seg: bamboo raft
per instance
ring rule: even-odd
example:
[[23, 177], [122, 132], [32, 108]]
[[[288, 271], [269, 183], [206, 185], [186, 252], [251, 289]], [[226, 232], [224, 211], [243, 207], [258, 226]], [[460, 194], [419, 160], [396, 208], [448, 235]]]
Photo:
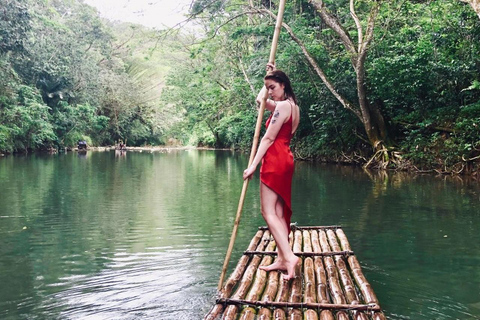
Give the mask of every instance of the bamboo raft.
[[301, 258], [295, 270], [297, 277], [289, 281], [282, 280], [280, 271], [267, 272], [259, 269], [259, 266], [270, 265], [276, 256], [275, 242], [266, 227], [260, 227], [242, 256], [233, 272], [223, 286], [216, 303], [205, 317], [205, 320], [223, 319], [228, 320], [239, 319], [246, 320], [255, 319], [262, 320], [266, 319], [349, 320], [385, 320], [386, 318], [380, 307], [376, 296], [362, 272], [360, 265], [351, 248], [346, 236], [340, 226], [298, 227], [292, 225], [290, 236], [290, 243], [295, 254]]

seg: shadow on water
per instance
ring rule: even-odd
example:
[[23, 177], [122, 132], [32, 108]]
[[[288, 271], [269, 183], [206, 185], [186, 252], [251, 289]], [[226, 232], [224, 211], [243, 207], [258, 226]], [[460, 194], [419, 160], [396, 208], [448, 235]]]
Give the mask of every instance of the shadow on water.
[[[120, 156], [112, 152], [88, 152], [81, 156], [77, 154], [7, 157], [0, 160], [0, 312], [0, 319], [201, 319], [213, 303], [218, 279], [228, 244], [242, 186], [241, 174], [247, 163], [247, 156], [233, 152], [182, 150], [162, 153], [132, 152]], [[358, 168], [298, 162], [292, 190], [293, 220], [300, 225], [342, 225], [389, 319], [478, 319], [480, 315], [480, 234], [477, 229], [480, 224], [480, 188], [478, 182], [451, 177], [365, 172]], [[230, 272], [259, 226], [265, 225], [260, 213], [258, 173], [250, 183], [230, 267]]]

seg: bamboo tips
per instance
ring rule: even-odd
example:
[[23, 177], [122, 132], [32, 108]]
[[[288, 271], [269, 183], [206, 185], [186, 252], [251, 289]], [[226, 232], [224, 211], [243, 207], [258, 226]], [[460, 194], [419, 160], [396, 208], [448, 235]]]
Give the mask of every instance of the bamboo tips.
[[272, 263], [276, 254], [274, 241], [267, 229], [261, 228], [253, 238], [247, 250], [240, 259], [236, 268], [222, 289], [217, 302], [205, 318], [209, 320], [220, 319], [252, 319], [265, 320], [269, 319], [308, 320], [382, 320], [387, 319], [378, 305], [378, 300], [372, 288], [363, 274], [359, 263], [352, 251], [343, 230], [338, 226], [330, 227], [294, 227], [289, 237], [294, 253], [301, 257], [295, 272], [297, 277], [289, 281], [283, 281], [279, 271], [266, 272], [259, 269], [259, 265], [268, 265]]

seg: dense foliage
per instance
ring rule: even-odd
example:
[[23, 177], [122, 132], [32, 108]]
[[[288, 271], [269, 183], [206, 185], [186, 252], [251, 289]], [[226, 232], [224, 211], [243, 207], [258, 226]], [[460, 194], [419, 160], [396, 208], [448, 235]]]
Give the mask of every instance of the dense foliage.
[[[156, 63], [165, 57], [166, 51], [161, 49], [158, 32], [131, 25], [111, 25], [101, 19], [95, 9], [78, 1], [58, 0], [47, 1], [33, 0], [23, 1], [1, 0], [0, 31], [0, 152], [24, 152], [30, 150], [47, 149], [51, 150], [75, 146], [78, 140], [85, 140], [91, 145], [104, 145], [113, 144], [120, 139], [134, 145], [149, 143], [162, 143], [165, 139], [165, 132], [172, 121], [168, 110], [160, 107], [159, 95], [168, 66]], [[176, 44], [169, 46], [169, 55]], [[165, 42], [173, 42], [165, 38]]]
[[[157, 31], [127, 24], [114, 24], [102, 20], [94, 9], [77, 0], [0, 0], [2, 9], [0, 15], [0, 151], [12, 152], [73, 146], [79, 138], [95, 145], [109, 145], [122, 138], [132, 145], [177, 143], [191, 145], [248, 149], [252, 139], [256, 114], [255, 96], [261, 87], [275, 22], [276, 3], [261, 1], [236, 1], [198, 0], [193, 3], [190, 14], [197, 27], [193, 35], [181, 30]], [[480, 156], [480, 19], [471, 3], [455, 0], [428, 1], [348, 1], [288, 0], [284, 20], [289, 28], [282, 31], [275, 64], [290, 75], [301, 109], [301, 124], [293, 142], [293, 148], [298, 158], [366, 164], [370, 158], [394, 168], [435, 169], [445, 171], [475, 170]], [[356, 10], [352, 16], [350, 2]]]
[[[282, 33], [277, 56], [277, 65], [291, 76], [302, 111], [302, 122], [294, 144], [297, 157], [365, 164], [371, 156], [381, 151], [383, 164], [396, 168], [436, 169], [449, 172], [475, 168], [480, 152], [480, 20], [470, 6], [459, 1], [354, 1], [358, 25], [352, 17], [348, 1], [299, 0], [287, 3], [284, 21], [293, 31]], [[218, 146], [243, 146], [254, 125], [255, 111], [252, 107], [253, 91], [259, 90], [273, 32], [274, 19], [265, 9], [275, 11], [274, 4], [269, 2], [247, 4], [243, 2], [210, 2], [196, 1], [193, 11], [206, 29], [208, 41], [192, 48], [192, 62], [196, 68], [186, 70], [194, 75], [183, 79], [181, 87], [172, 82], [180, 96], [191, 93], [189, 84], [195, 86], [201, 81], [208, 81], [208, 86], [200, 85], [202, 98], [194, 98], [195, 110], [187, 110], [188, 127], [193, 128], [198, 142], [214, 144]], [[363, 70], [353, 56], [359, 53], [346, 46], [364, 40], [371, 24], [373, 40], [367, 46]], [[326, 20], [334, 19], [341, 31], [337, 33]], [[373, 138], [368, 131], [375, 127], [382, 130]], [[198, 122], [198, 111], [203, 109], [203, 121]], [[318, 68], [324, 73], [326, 81], [319, 78]], [[363, 38], [358, 39], [360, 25], [363, 30]], [[182, 70], [176, 70], [175, 78], [181, 77]], [[215, 122], [208, 124], [210, 117], [215, 117]], [[320, 13], [319, 8], [324, 8], [328, 14]], [[305, 50], [313, 60], [308, 60]]]

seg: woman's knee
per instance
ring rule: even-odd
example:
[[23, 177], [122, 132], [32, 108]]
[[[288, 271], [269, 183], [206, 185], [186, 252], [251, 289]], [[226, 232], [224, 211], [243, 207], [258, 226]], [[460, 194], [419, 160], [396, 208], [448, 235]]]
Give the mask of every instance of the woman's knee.
[[264, 218], [270, 215], [276, 215], [276, 206], [278, 199], [278, 197], [276, 193], [265, 185], [263, 183], [261, 186], [261, 192], [260, 196], [261, 200], [261, 211], [262, 215]]
[[276, 215], [276, 212], [274, 207], [270, 207], [263, 205], [261, 207], [261, 213], [264, 219], [266, 219], [272, 216]]

